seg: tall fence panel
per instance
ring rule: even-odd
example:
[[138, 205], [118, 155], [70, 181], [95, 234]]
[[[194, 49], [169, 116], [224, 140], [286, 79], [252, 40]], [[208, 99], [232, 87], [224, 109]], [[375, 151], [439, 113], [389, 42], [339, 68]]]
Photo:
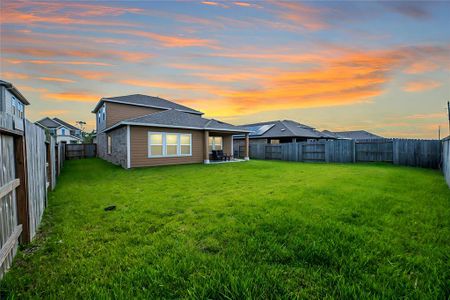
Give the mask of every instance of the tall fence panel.
[[69, 159], [68, 160], [72, 159], [91, 158], [96, 157], [96, 144], [67, 144], [65, 145], [66, 149], [65, 151], [66, 159]]
[[47, 195], [46, 192], [47, 175], [46, 164], [46, 145], [45, 147], [46, 138], [44, 130], [40, 127], [26, 120], [25, 125], [26, 148], [27, 166], [28, 201], [30, 232], [30, 238], [32, 239], [35, 235], [38, 227], [41, 221], [46, 204]]
[[354, 162], [354, 142], [351, 140], [333, 140], [325, 142], [325, 162], [332, 162], [349, 163]]
[[355, 158], [356, 162], [393, 162], [393, 140], [387, 139], [378, 139], [374, 140], [361, 140], [355, 142]]
[[325, 142], [319, 142], [315, 143], [301, 143], [302, 147], [302, 155], [303, 161], [308, 162], [325, 162], [326, 155], [325, 154]]
[[[385, 162], [408, 166], [430, 168], [439, 168], [441, 160], [441, 141], [437, 140], [390, 139], [376, 139], [374, 140], [336, 140], [308, 142], [275, 144], [250, 144], [250, 158], [259, 159], [266, 159], [270, 160], [275, 159], [289, 161], [318, 162], [339, 162], [343, 163], [360, 162]], [[240, 157], [243, 155], [244, 147], [240, 145], [239, 150]]]
[[0, 145], [1, 149], [0, 156], [0, 279], [10, 266], [17, 250], [17, 242], [21, 231], [21, 227], [18, 223], [17, 202], [15, 189], [20, 183], [19, 179], [16, 179], [15, 167], [14, 144], [14, 137], [12, 136], [0, 134]]
[[446, 179], [448, 185], [450, 188], [450, 137], [449, 137], [443, 141], [442, 146], [442, 169]]
[[441, 159], [441, 141], [437, 140], [424, 140], [402, 139], [394, 139], [393, 142], [394, 164], [412, 166], [422, 167], [427, 168], [439, 168]]
[[56, 162], [56, 155], [57, 155], [55, 150], [56, 142], [54, 138], [52, 138], [54, 137], [50, 138], [50, 143], [49, 148], [50, 146], [50, 157], [49, 168], [51, 168], [51, 190], [54, 190], [56, 186], [56, 167], [57, 169]]

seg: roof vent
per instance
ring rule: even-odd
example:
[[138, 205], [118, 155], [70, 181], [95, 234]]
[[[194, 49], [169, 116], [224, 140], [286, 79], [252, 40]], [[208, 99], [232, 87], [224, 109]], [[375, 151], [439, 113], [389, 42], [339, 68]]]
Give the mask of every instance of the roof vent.
[[281, 131], [285, 131], [285, 128], [281, 128]]

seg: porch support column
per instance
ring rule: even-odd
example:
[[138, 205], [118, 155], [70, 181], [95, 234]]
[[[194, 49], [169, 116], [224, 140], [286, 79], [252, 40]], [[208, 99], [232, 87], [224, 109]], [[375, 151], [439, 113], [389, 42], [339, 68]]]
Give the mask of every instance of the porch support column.
[[249, 133], [246, 133], [245, 136], [245, 140], [244, 145], [245, 151], [244, 160], [249, 160]]
[[205, 130], [204, 133], [204, 162], [205, 164], [209, 164], [210, 163], [209, 158], [209, 131]]

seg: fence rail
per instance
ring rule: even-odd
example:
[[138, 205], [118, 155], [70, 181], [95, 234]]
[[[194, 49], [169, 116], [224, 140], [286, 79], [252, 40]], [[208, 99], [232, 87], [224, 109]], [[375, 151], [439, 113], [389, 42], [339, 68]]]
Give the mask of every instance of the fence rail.
[[[441, 141], [437, 140], [390, 139], [377, 139], [375, 140], [361, 140], [357, 141], [349, 140], [336, 140], [312, 142], [289, 143], [283, 144], [250, 144], [250, 158], [308, 162], [339, 162], [343, 163], [362, 162], [386, 162], [400, 165], [439, 169], [441, 162]], [[244, 151], [244, 147], [240, 145], [236, 155], [242, 158]]]

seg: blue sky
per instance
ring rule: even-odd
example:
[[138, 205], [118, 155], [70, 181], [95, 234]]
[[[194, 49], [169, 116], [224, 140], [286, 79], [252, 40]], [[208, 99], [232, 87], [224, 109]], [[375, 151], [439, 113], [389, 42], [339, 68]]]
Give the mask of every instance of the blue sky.
[[88, 128], [93, 128], [96, 119], [90, 112], [101, 97], [140, 93], [168, 98], [205, 112], [207, 116], [238, 124], [276, 119], [292, 119], [321, 129], [338, 130], [364, 129], [386, 136], [436, 138], [438, 125], [447, 134], [445, 104], [450, 98], [450, 2], [372, 2], [190, 1], [114, 1], [42, 2], [2, 1], [1, 18], [1, 78], [14, 83], [33, 104], [28, 109], [28, 117], [34, 120], [47, 116], [56, 116], [73, 123], [77, 120], [88, 121]]

